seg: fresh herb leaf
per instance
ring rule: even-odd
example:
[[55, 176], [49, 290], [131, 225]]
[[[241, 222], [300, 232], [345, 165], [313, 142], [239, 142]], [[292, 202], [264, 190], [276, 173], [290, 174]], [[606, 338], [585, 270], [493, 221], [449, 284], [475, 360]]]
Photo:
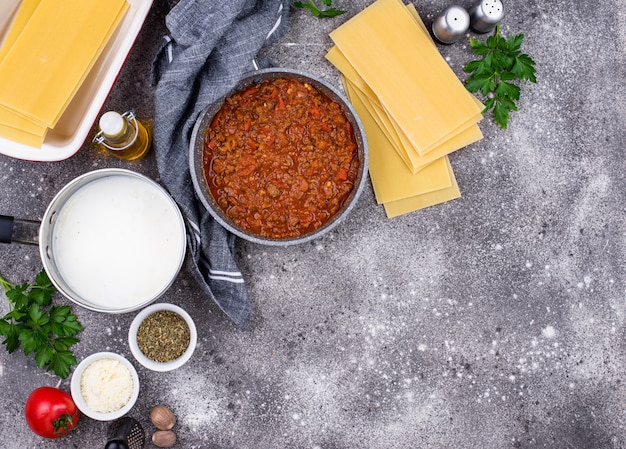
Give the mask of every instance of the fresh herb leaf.
[[0, 323], [4, 323], [0, 328], [0, 334], [6, 337], [3, 343], [4, 343], [9, 353], [14, 352], [19, 346], [19, 327], [10, 325], [7, 321], [1, 320]]
[[49, 346], [45, 346], [38, 351], [35, 355], [35, 360], [38, 367], [41, 368], [49, 364], [53, 357], [55, 352], [54, 348]]
[[317, 6], [313, 0], [309, 0], [305, 3], [300, 1], [296, 1], [292, 3], [292, 6], [299, 8], [308, 9], [313, 16], [320, 18], [329, 18], [337, 16], [345, 13], [346, 11], [337, 9], [332, 7], [332, 0], [319, 0], [323, 5], [330, 8], [321, 9]]
[[474, 93], [480, 92], [485, 98], [483, 115], [493, 109], [493, 119], [501, 128], [506, 129], [510, 118], [510, 112], [518, 110], [516, 102], [520, 99], [521, 88], [516, 82], [525, 81], [536, 83], [535, 61], [529, 55], [521, 53], [521, 47], [524, 37], [522, 33], [506, 39], [500, 35], [500, 24], [496, 24], [494, 35], [487, 38], [485, 42], [470, 37], [470, 46], [474, 53], [483, 58], [471, 61], [464, 66], [464, 71], [471, 74], [465, 84], [467, 90]]
[[68, 350], [54, 350], [53, 355], [51, 360], [48, 364], [48, 369], [53, 371], [62, 378], [66, 378], [69, 374], [69, 368], [76, 364], [76, 359], [72, 352]]
[[37, 366], [53, 372], [62, 378], [66, 378], [72, 365], [76, 365], [76, 359], [69, 348], [80, 341], [74, 336], [82, 331], [83, 327], [72, 312], [70, 306], [52, 306], [52, 295], [56, 290], [46, 273], [43, 269], [36, 277], [33, 285], [26, 283], [19, 285], [8, 282], [0, 276], [0, 284], [9, 302], [10, 310], [5, 316], [0, 319], [0, 335], [5, 337], [3, 343], [10, 354], [20, 347], [26, 356], [33, 353]]

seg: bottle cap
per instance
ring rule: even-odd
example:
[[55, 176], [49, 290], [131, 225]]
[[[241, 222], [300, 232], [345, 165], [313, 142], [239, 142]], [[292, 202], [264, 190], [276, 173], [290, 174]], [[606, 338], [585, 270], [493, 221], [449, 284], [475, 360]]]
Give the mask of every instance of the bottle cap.
[[463, 8], [459, 6], [451, 6], [440, 16], [433, 22], [432, 27], [433, 34], [438, 41], [445, 44], [450, 44], [456, 41], [468, 31], [470, 23], [470, 18], [468, 12]]
[[122, 115], [114, 111], [109, 111], [102, 115], [100, 119], [99, 124], [100, 129], [105, 136], [110, 137], [115, 137], [121, 134], [125, 130], [126, 122]]
[[501, 0], [481, 0], [478, 4], [474, 6], [470, 12], [471, 22], [471, 28], [478, 33], [486, 33], [492, 30], [502, 19], [504, 15], [504, 7]]

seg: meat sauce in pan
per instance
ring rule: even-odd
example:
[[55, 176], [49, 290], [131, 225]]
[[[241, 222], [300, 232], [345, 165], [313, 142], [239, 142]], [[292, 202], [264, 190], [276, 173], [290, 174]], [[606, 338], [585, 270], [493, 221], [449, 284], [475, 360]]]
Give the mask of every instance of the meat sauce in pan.
[[252, 85], [228, 97], [213, 119], [205, 134], [203, 167], [209, 190], [224, 213], [242, 230], [265, 238], [276, 239], [294, 238], [308, 234], [322, 227], [341, 209], [355, 186], [359, 167], [357, 145], [352, 128], [340, 105], [308, 83], [289, 78], [277, 78]]

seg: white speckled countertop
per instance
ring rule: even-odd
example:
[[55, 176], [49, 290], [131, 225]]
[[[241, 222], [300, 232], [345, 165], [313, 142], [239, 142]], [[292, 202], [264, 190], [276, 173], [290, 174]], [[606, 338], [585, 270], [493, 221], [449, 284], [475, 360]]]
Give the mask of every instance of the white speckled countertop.
[[[486, 138], [453, 154], [451, 160], [462, 194], [461, 199], [389, 220], [368, 186], [350, 216], [335, 230], [315, 242], [280, 249], [238, 241], [237, 254], [253, 304], [253, 320], [249, 331], [239, 332], [214, 304], [202, 299], [191, 276], [184, 269], [163, 300], [183, 306], [198, 326], [198, 347], [190, 363], [170, 373], [151, 373], [135, 363], [141, 382], [140, 398], [131, 413], [150, 434], [149, 409], [163, 402], [177, 414], [178, 447], [222, 449], [283, 448], [335, 449], [560, 448], [626, 449], [626, 172], [624, 165], [626, 110], [626, 2], [612, 0], [591, 5], [586, 2], [504, 2], [508, 12], [502, 24], [503, 35], [525, 34], [523, 49], [536, 60], [538, 84], [524, 86], [519, 109], [504, 132], [487, 118], [479, 124]], [[38, 220], [57, 191], [74, 177], [95, 168], [124, 167], [156, 177], [154, 155], [133, 164], [113, 159], [86, 144], [75, 157], [56, 163], [25, 162], [0, 155], [0, 213]], [[84, 417], [73, 434], [59, 441], [44, 440], [32, 434], [21, 417], [26, 396], [39, 385], [56, 385], [58, 379], [37, 369], [31, 356], [0, 351], [0, 384], [3, 390], [0, 439], [5, 448], [104, 448], [107, 425]], [[303, 10], [291, 10], [288, 34], [264, 53], [280, 66], [304, 70], [340, 87], [339, 74], [323, 57], [331, 42], [327, 33], [372, 2], [368, 0], [334, 0], [348, 15], [318, 21]], [[134, 109], [140, 118], [152, 117], [154, 88], [149, 84], [150, 63], [163, 33], [167, 2], [156, 2], [106, 105], [114, 110]], [[104, 315], [73, 307], [85, 327], [75, 351], [79, 360], [96, 351], [113, 350], [132, 359], [126, 338], [133, 314]], [[0, 274], [16, 281], [31, 279], [42, 267], [36, 247], [0, 245]], [[458, 76], [472, 55], [466, 40], [439, 49]], [[413, 2], [427, 25], [450, 4], [439, 0]], [[60, 385], [69, 390], [69, 378]]]

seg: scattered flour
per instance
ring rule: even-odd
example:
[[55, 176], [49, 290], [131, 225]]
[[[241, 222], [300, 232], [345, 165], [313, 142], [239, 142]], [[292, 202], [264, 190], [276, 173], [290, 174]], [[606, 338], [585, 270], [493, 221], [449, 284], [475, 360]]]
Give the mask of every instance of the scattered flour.
[[202, 375], [197, 373], [192, 374], [188, 373], [184, 374], [184, 371], [173, 371], [175, 377], [171, 380], [173, 385], [184, 385], [184, 388], [173, 388], [171, 396], [168, 400], [176, 414], [179, 416], [179, 420], [192, 428], [194, 432], [210, 427], [215, 427], [223, 415], [223, 411], [226, 407], [221, 398], [227, 395], [215, 392], [215, 385], [211, 383], [209, 379]]
[[548, 326], [542, 330], [542, 335], [547, 338], [554, 338], [556, 335], [556, 331], [551, 325]]

